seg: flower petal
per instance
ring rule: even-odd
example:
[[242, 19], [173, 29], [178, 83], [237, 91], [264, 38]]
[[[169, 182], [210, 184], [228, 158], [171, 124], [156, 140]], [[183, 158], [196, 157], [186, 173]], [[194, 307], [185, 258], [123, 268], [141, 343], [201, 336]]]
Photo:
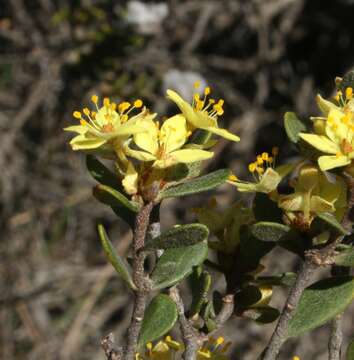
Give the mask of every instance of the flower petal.
[[188, 134], [186, 120], [184, 116], [180, 114], [178, 114], [166, 120], [163, 124], [160, 131], [160, 141], [163, 146], [164, 144], [165, 152], [169, 153], [173, 151], [182, 147], [187, 140], [187, 132]]
[[73, 150], [82, 150], [95, 149], [101, 146], [106, 143], [106, 140], [95, 137], [87, 137], [84, 135], [79, 135], [75, 137], [70, 141], [70, 144]]
[[188, 163], [205, 160], [210, 158], [213, 157], [214, 153], [209, 151], [194, 149], [182, 149], [171, 153], [171, 156], [175, 159], [177, 163]]
[[326, 212], [333, 212], [336, 210], [335, 209], [334, 205], [330, 202], [327, 201], [321, 197], [314, 195], [316, 196], [312, 196], [310, 202], [310, 211], [317, 214], [319, 213]]
[[127, 194], [132, 195], [136, 194], [137, 193], [138, 179], [138, 175], [132, 162], [129, 161], [127, 168], [126, 174], [122, 181], [122, 184]]
[[340, 151], [339, 145], [338, 145], [326, 137], [321, 135], [310, 134], [306, 133], [300, 133], [299, 136], [308, 143], [317, 149], [325, 153], [336, 154]]
[[240, 141], [240, 138], [225, 129], [214, 127], [209, 127], [204, 129], [214, 134], [216, 134], [229, 140], [237, 142]]
[[156, 154], [158, 147], [158, 129], [154, 121], [150, 117], [145, 119], [137, 120], [136, 124], [140, 127], [144, 128], [145, 130], [144, 132], [136, 133], [134, 136], [134, 141], [137, 146], [142, 149], [152, 154]]
[[70, 126], [63, 129], [65, 131], [75, 132], [79, 134], [85, 134], [88, 130], [88, 128], [84, 126], [80, 125], [72, 125], [74, 126]]
[[346, 156], [342, 155], [344, 156], [323, 156], [319, 157], [318, 162], [320, 169], [323, 171], [329, 170], [334, 168], [341, 167], [347, 165], [351, 163], [350, 159]]

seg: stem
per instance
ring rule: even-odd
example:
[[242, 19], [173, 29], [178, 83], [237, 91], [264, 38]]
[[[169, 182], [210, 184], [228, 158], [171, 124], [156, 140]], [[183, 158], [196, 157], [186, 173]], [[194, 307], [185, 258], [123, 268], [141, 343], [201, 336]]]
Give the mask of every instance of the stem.
[[199, 347], [203, 341], [197, 332], [185, 316], [185, 311], [183, 301], [180, 295], [177, 287], [172, 287], [169, 292], [170, 296], [176, 304], [179, 317], [179, 321], [182, 334], [185, 346], [185, 350], [183, 354], [183, 360], [197, 360], [197, 354]]
[[275, 360], [284, 342], [286, 341], [287, 337], [288, 324], [299, 302], [301, 296], [308, 283], [310, 278], [314, 271], [316, 267], [309, 259], [305, 259], [300, 268], [297, 274], [297, 278], [295, 283], [291, 289], [282, 312], [280, 316], [276, 327], [268, 345], [261, 356], [261, 360]]
[[341, 327], [341, 315], [339, 315], [332, 321], [331, 326], [331, 332], [328, 346], [329, 348], [329, 360], [340, 360], [341, 356], [341, 348], [343, 337], [343, 335]]
[[137, 344], [146, 305], [146, 299], [147, 287], [145, 283], [144, 264], [145, 256], [144, 252], [138, 252], [144, 245], [147, 229], [149, 225], [149, 220], [151, 212], [153, 208], [153, 203], [151, 202], [142, 207], [137, 215], [135, 223], [133, 241], [134, 258], [133, 259], [133, 280], [138, 289], [135, 292], [134, 306], [131, 323], [128, 332], [128, 340], [124, 360], [134, 360], [137, 349]]

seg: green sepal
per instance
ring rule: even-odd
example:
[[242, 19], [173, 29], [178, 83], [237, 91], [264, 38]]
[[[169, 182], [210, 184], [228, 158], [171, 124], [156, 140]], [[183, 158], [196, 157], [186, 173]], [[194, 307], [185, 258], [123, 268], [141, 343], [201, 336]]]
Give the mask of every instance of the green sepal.
[[163, 249], [178, 248], [193, 245], [197, 243], [201, 242], [207, 239], [209, 234], [209, 230], [204, 224], [195, 224], [181, 225], [173, 228], [164, 232], [160, 235], [148, 241], [143, 249], [144, 251], [158, 249]]
[[298, 119], [297, 115], [293, 112], [286, 112], [284, 116], [284, 127], [287, 135], [290, 141], [296, 144], [299, 140], [299, 133], [302, 132], [306, 131], [306, 127], [301, 120]]
[[226, 182], [231, 174], [231, 171], [228, 169], [221, 169], [206, 175], [187, 181], [176, 186], [170, 187], [165, 190], [161, 191], [159, 197], [160, 200], [166, 198], [175, 197], [179, 197], [211, 190], [216, 187]]
[[169, 287], [177, 283], [187, 276], [192, 272], [194, 266], [198, 266], [206, 259], [208, 252], [208, 244], [204, 241], [194, 245], [183, 247], [167, 249], [158, 260], [158, 261], [151, 275], [151, 279], [153, 282], [153, 287], [155, 290]]
[[86, 165], [89, 172], [94, 179], [98, 182], [102, 184], [113, 188], [119, 191], [122, 191], [122, 187], [121, 182], [116, 174], [115, 174], [110, 170], [103, 164], [93, 155], [90, 154], [86, 156]]
[[102, 246], [106, 256], [108, 260], [117, 272], [121, 277], [128, 285], [131, 289], [136, 290], [136, 287], [134, 283], [129, 269], [129, 265], [117, 254], [113, 246], [108, 237], [103, 225], [99, 223], [98, 227], [98, 231]]
[[350, 276], [344, 276], [340, 277], [333, 277], [319, 281], [307, 288], [306, 288], [301, 297], [298, 307], [296, 308], [295, 313], [289, 323], [288, 333], [288, 337], [297, 337], [326, 323], [345, 310], [348, 305], [353, 301], [354, 295], [354, 278]]
[[139, 349], [148, 343], [156, 340], [162, 337], [171, 330], [177, 320], [178, 313], [177, 312], [177, 308], [175, 302], [168, 296], [164, 294], [159, 294], [152, 300], [148, 306], [145, 311], [144, 317], [139, 336], [138, 345]]
[[192, 290], [192, 303], [190, 309], [190, 317], [197, 314], [201, 311], [202, 307], [207, 301], [207, 295], [210, 289], [212, 280], [211, 276], [207, 271], [203, 271], [200, 273], [196, 267], [191, 277], [192, 284], [191, 288]]
[[286, 226], [286, 225], [273, 222], [263, 221], [256, 223], [251, 226], [250, 227], [251, 234], [259, 240], [263, 241], [272, 242], [276, 242], [284, 238], [285, 235], [290, 231], [290, 227]]

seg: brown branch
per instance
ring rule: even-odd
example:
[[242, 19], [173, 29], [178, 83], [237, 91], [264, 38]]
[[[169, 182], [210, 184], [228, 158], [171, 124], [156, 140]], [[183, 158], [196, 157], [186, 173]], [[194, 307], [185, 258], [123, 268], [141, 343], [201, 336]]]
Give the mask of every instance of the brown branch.
[[105, 337], [101, 340], [101, 345], [105, 353], [107, 360], [122, 360], [122, 349], [120, 348], [116, 348], [115, 346], [114, 337], [113, 333], [111, 333]]
[[186, 317], [185, 312], [183, 301], [180, 295], [178, 288], [176, 286], [169, 289], [169, 294], [171, 298], [176, 304], [179, 318], [179, 322], [184, 342], [185, 348], [183, 355], [183, 360], [197, 360], [197, 353], [199, 348], [205, 340], [204, 337], [201, 337]]
[[138, 250], [144, 246], [146, 234], [149, 224], [150, 215], [153, 208], [153, 202], [151, 202], [141, 208], [136, 218], [133, 241], [134, 256], [133, 263], [133, 280], [137, 288], [135, 295], [134, 307], [132, 316], [132, 320], [128, 332], [128, 341], [125, 353], [125, 360], [134, 360], [137, 349], [137, 344], [145, 309], [147, 287], [145, 279], [144, 268], [145, 253]]
[[341, 347], [342, 345], [343, 335], [341, 327], [341, 315], [339, 315], [332, 321], [331, 326], [331, 332], [328, 346], [329, 348], [329, 360], [340, 360], [341, 356]]

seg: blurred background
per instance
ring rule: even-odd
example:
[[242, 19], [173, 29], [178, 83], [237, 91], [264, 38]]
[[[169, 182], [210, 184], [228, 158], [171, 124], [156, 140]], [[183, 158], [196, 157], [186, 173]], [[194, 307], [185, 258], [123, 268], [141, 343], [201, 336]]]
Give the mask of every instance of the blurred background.
[[[281, 148], [280, 161], [286, 161], [294, 155], [294, 150], [287, 143], [282, 124], [283, 112], [293, 110], [303, 119], [317, 112], [313, 96], [318, 92], [328, 97], [334, 90], [334, 77], [350, 69], [354, 63], [354, 0], [325, 1], [315, 0], [171, 0], [167, 1], [49, 0], [0, 0], [0, 219], [1, 229], [0, 252], [0, 359], [104, 359], [99, 344], [100, 338], [112, 330], [120, 342], [130, 319], [131, 295], [105, 260], [96, 233], [96, 222], [104, 221], [119, 252], [128, 251], [131, 235], [127, 226], [91, 196], [92, 181], [86, 171], [83, 155], [72, 151], [67, 143], [71, 136], [61, 129], [73, 123], [72, 112], [87, 105], [92, 94], [110, 97], [117, 101], [141, 98], [155, 111], [168, 115], [177, 109], [165, 99], [165, 89], [171, 87], [189, 97], [196, 79], [211, 86], [215, 96], [225, 99], [225, 113], [221, 124], [241, 136], [241, 143], [219, 142], [214, 159], [206, 165], [205, 172], [228, 166], [240, 177], [247, 178], [247, 165], [258, 152], [269, 151], [274, 144]], [[234, 318], [223, 334], [234, 342], [232, 359], [254, 360], [266, 343], [275, 324], [260, 326], [250, 321]], [[298, 354], [303, 360], [326, 359], [328, 329], [324, 327], [285, 346], [281, 360]], [[161, 223], [165, 229], [175, 223], [192, 221], [194, 217], [189, 208], [206, 204], [209, 194], [165, 203]], [[291, 271], [297, 262], [292, 255], [278, 250], [267, 257], [264, 262], [277, 271]], [[225, 206], [240, 197], [232, 187], [224, 186], [215, 193], [218, 201]], [[353, 335], [351, 317], [346, 317], [345, 336]], [[280, 291], [273, 301], [278, 307], [284, 300], [285, 293]]]

